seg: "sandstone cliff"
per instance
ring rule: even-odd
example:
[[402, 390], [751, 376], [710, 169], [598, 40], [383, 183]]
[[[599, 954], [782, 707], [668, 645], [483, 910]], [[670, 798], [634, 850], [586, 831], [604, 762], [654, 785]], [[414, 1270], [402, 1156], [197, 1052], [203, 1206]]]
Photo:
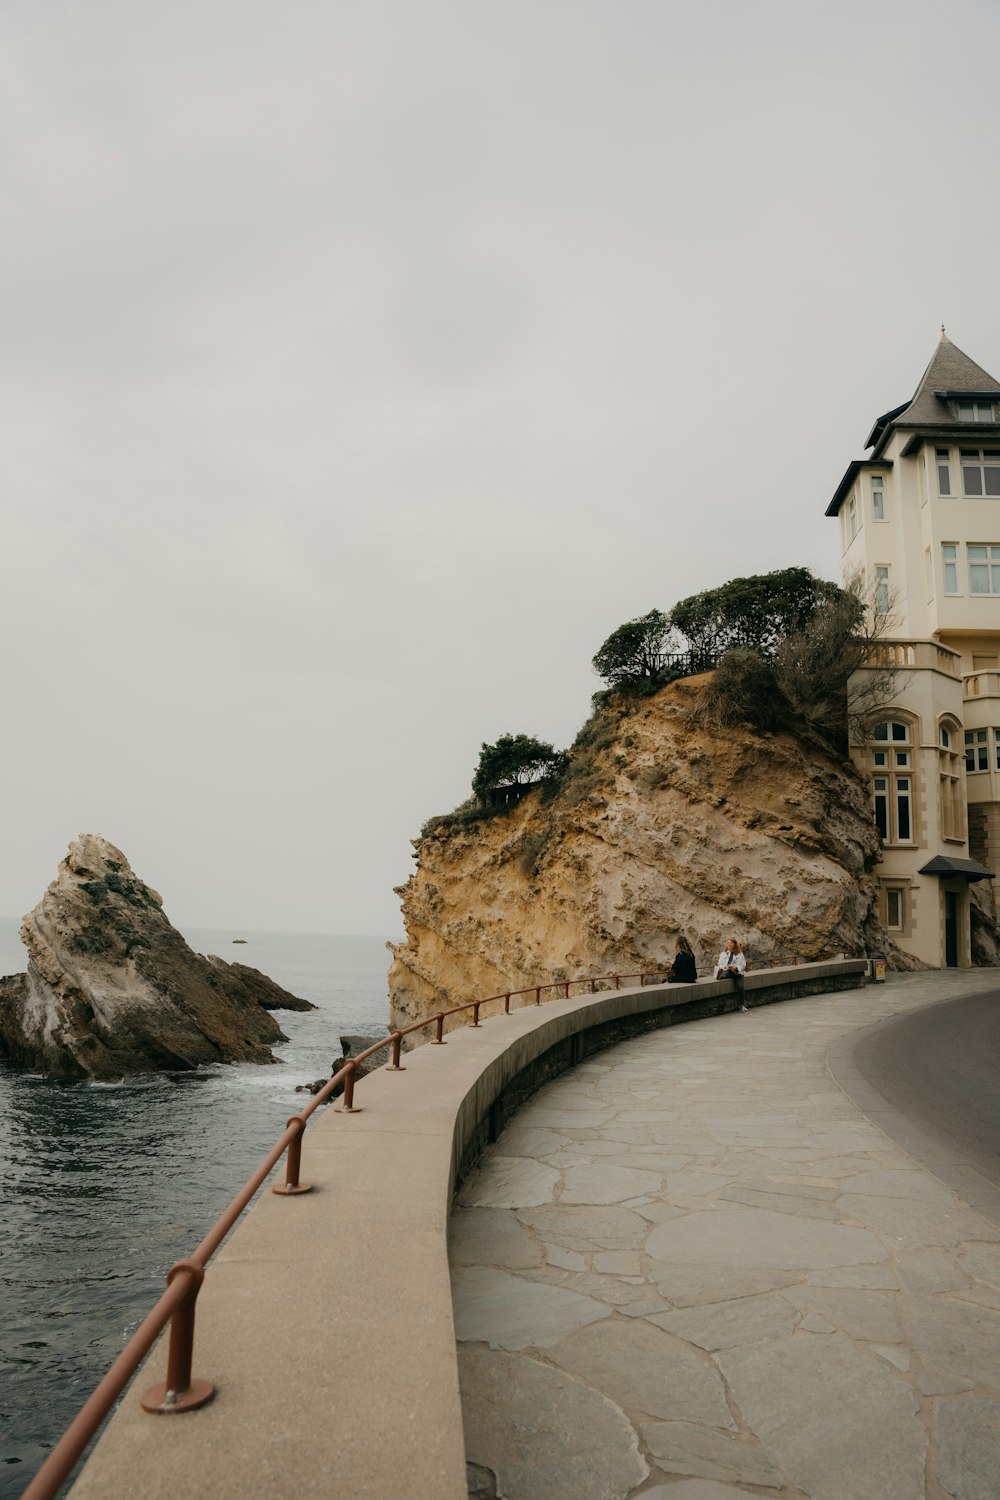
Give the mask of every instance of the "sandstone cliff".
[[678, 931], [688, 935], [705, 974], [729, 935], [741, 940], [752, 962], [769, 964], [877, 949], [907, 968], [914, 963], [894, 950], [876, 915], [876, 884], [870, 872], [880, 848], [863, 784], [851, 766], [814, 741], [736, 727], [714, 734], [692, 723], [689, 712], [702, 679], [674, 683], [644, 701], [614, 699], [589, 722], [573, 750], [568, 771], [555, 789], [534, 788], [517, 806], [477, 822], [460, 813], [431, 821], [415, 844], [417, 869], [400, 892], [408, 941], [396, 947], [389, 979], [393, 1025], [401, 1025], [465, 999], [577, 975], [648, 970], [670, 958]]
[[97, 835], [82, 835], [70, 847], [51, 886], [22, 924], [21, 936], [29, 955], [27, 973], [0, 980], [0, 1056], [55, 1076], [113, 1079], [138, 1072], [191, 1068], [219, 1062], [274, 1062], [269, 1043], [287, 1040], [268, 1009], [313, 1009], [256, 970], [194, 953], [165, 916], [161, 897], [134, 874], [121, 851]]

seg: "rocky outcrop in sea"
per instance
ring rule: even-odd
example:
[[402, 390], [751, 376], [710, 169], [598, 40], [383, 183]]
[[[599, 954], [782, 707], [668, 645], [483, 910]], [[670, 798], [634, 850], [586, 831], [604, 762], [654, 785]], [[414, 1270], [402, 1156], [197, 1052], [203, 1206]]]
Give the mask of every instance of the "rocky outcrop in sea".
[[123, 853], [98, 835], [84, 834], [71, 844], [54, 880], [22, 925], [21, 936], [29, 955], [27, 972], [0, 979], [0, 1057], [55, 1077], [113, 1080], [136, 1073], [190, 1069], [220, 1062], [274, 1063], [271, 1044], [288, 1040], [269, 1011], [314, 1009], [310, 1003], [290, 994], [256, 969], [195, 953], [166, 917], [161, 896], [134, 873]]
[[611, 697], [580, 734], [562, 777], [489, 816], [468, 808], [430, 822], [414, 845], [417, 869], [400, 891], [407, 941], [395, 948], [389, 979], [393, 1027], [473, 998], [581, 975], [650, 971], [669, 961], [679, 931], [689, 937], [704, 975], [729, 936], [741, 940], [752, 962], [768, 965], [869, 952], [885, 953], [897, 967], [920, 967], [895, 948], [878, 918], [876, 866], [881, 851], [865, 785], [850, 763], [812, 737], [740, 726], [710, 731], [692, 713], [703, 679], [689, 677], [643, 699]]

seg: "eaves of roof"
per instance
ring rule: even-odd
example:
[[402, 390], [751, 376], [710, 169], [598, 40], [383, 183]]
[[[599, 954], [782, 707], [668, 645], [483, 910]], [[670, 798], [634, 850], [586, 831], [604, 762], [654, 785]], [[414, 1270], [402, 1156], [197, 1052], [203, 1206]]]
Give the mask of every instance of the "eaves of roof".
[[934, 427], [923, 424], [913, 424], [897, 423], [895, 430], [901, 432], [909, 432], [913, 434], [900, 452], [900, 457], [913, 457], [919, 450], [924, 441], [945, 441], [950, 443], [956, 440], [978, 448], [986, 446], [1000, 447], [1000, 429], [983, 424]]
[[972, 882], [984, 879], [996, 879], [995, 873], [980, 863], [970, 859], [951, 856], [936, 855], [917, 872], [923, 875], [937, 875], [943, 877], [961, 876]]
[[912, 399], [907, 402], [877, 418], [864, 444], [866, 449], [874, 446], [878, 440], [890, 426], [912, 403]]
[[894, 466], [892, 460], [861, 459], [851, 461], [832, 498], [824, 513], [827, 516], [836, 516], [845, 496], [853, 484], [859, 472], [866, 469], [890, 469]]

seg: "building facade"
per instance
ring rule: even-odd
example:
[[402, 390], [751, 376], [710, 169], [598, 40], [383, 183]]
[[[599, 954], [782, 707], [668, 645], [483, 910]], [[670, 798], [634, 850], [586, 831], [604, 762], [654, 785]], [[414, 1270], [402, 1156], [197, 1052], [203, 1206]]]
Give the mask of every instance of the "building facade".
[[873, 813], [884, 844], [879, 876], [881, 916], [899, 946], [935, 967], [971, 964], [971, 884], [978, 884], [992, 908], [992, 873], [1000, 867], [1000, 383], [951, 343], [942, 328], [941, 339], [911, 401], [877, 418], [865, 446], [871, 456], [850, 463], [825, 513], [839, 520], [844, 579], [863, 574], [870, 596], [889, 609], [889, 628], [869, 669], [886, 680], [885, 706], [862, 740], [852, 746], [852, 758], [871, 785]]

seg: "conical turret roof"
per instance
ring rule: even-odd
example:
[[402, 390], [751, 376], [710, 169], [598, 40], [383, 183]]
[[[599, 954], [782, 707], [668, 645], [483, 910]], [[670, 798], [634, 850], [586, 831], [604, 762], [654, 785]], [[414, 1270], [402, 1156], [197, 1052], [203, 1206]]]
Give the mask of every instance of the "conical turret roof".
[[866, 443], [866, 448], [878, 445], [890, 427], [914, 428], [929, 426], [936, 428], [967, 426], [959, 418], [948, 399], [958, 396], [1000, 397], [1000, 383], [953, 343], [942, 328], [941, 338], [910, 402], [878, 418]]

